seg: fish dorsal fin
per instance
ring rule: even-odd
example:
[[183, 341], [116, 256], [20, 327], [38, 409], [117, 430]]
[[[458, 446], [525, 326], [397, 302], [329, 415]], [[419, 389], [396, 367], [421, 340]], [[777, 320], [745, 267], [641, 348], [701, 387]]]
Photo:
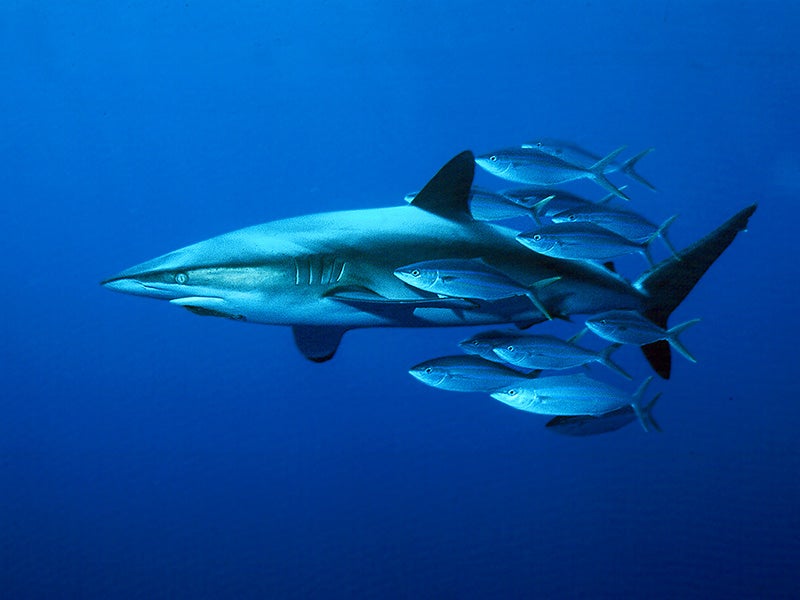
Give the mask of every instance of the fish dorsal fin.
[[411, 205], [442, 217], [454, 220], [472, 220], [469, 209], [469, 197], [474, 175], [475, 164], [473, 152], [467, 150], [456, 156], [441, 168], [438, 172], [412, 200]]
[[345, 328], [329, 326], [302, 326], [296, 325], [292, 328], [296, 345], [300, 351], [305, 357], [314, 362], [324, 362], [332, 358], [335, 353], [346, 330]]

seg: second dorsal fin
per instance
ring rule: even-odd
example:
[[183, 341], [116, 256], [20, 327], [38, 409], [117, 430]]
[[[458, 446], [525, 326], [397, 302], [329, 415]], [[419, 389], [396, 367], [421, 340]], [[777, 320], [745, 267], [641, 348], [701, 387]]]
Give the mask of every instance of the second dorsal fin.
[[475, 164], [473, 152], [467, 150], [456, 156], [441, 168], [438, 172], [413, 199], [411, 205], [446, 218], [456, 220], [471, 220], [469, 205], [470, 192], [474, 175]]

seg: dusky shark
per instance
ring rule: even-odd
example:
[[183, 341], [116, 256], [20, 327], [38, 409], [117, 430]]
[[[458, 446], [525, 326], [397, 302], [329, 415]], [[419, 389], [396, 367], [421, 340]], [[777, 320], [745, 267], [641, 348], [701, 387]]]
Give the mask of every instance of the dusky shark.
[[[668, 317], [745, 226], [757, 205], [745, 208], [708, 235], [677, 254], [656, 265], [632, 283], [597, 264], [547, 257], [531, 251], [516, 241], [517, 230], [471, 218], [468, 202], [475, 169], [474, 155], [468, 150], [451, 159], [406, 206], [313, 214], [249, 227], [202, 241], [129, 268], [102, 282], [108, 290], [165, 300], [197, 314], [257, 323], [291, 326], [298, 349], [309, 359], [320, 363], [333, 357], [345, 332], [353, 328], [455, 326], [512, 323], [524, 328], [545, 319], [525, 296], [489, 301], [438, 296], [409, 286], [393, 274], [396, 269], [412, 263], [451, 258], [480, 260], [527, 287], [549, 278], [559, 278], [536, 293], [550, 314], [561, 318], [616, 309], [636, 310], [664, 328]], [[671, 367], [670, 347], [666, 341], [642, 346], [646, 356], [658, 374], [668, 379]]]

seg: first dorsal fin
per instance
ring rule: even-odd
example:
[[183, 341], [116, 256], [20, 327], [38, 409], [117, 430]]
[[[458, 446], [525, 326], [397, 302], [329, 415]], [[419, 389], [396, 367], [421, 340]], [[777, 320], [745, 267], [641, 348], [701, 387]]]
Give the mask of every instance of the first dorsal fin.
[[443, 166], [439, 171], [413, 199], [411, 205], [446, 218], [456, 220], [470, 220], [469, 203], [470, 192], [474, 176], [475, 165], [473, 152], [467, 150], [456, 156]]

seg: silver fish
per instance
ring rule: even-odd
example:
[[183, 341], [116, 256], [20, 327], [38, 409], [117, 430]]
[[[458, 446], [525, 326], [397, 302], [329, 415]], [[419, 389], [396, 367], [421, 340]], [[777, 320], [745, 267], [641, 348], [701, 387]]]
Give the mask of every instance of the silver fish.
[[592, 223], [574, 223], [566, 222], [543, 226], [538, 229], [516, 235], [517, 241], [537, 253], [552, 257], [574, 260], [591, 260], [606, 261], [621, 256], [633, 253], [641, 253], [652, 267], [653, 263], [649, 250], [649, 243], [634, 242], [615, 233]]
[[637, 312], [628, 310], [612, 310], [593, 316], [586, 321], [587, 328], [601, 338], [617, 343], [630, 344], [641, 346], [653, 343], [664, 339], [677, 351], [692, 362], [697, 362], [677, 337], [677, 336], [689, 327], [701, 321], [699, 319], [690, 320], [667, 330], [654, 323]]
[[467, 392], [489, 392], [504, 386], [521, 384], [528, 380], [530, 376], [498, 363], [488, 361], [477, 356], [461, 355], [441, 357], [423, 362], [411, 368], [408, 372], [420, 381], [430, 386], [445, 390]]
[[[620, 429], [637, 420], [636, 414], [632, 406], [625, 406], [616, 410], [597, 416], [589, 415], [557, 416], [546, 423], [545, 427], [549, 430], [562, 435], [582, 437], [612, 432]], [[663, 431], [652, 415], [652, 409], [660, 397], [660, 392], [646, 405], [641, 407], [642, 420], [646, 423], [650, 429], [657, 431]]]
[[[539, 223], [541, 218], [550, 218], [554, 215], [575, 208], [591, 207], [597, 204], [605, 204], [615, 195], [611, 193], [596, 203], [566, 191], [552, 188], [513, 188], [499, 192], [513, 202], [531, 210], [529, 216]], [[624, 189], [624, 185], [619, 189]]]
[[632, 379], [625, 371], [611, 360], [610, 355], [621, 346], [614, 344], [600, 352], [584, 348], [571, 341], [566, 341], [552, 335], [517, 335], [513, 337], [506, 337], [493, 348], [494, 353], [505, 362], [528, 369], [561, 370], [583, 366], [591, 362], [597, 362], [627, 378]]
[[415, 288], [447, 296], [491, 301], [526, 295], [538, 310], [548, 319], [553, 318], [539, 299], [536, 293], [537, 289], [557, 281], [558, 277], [549, 278], [535, 282], [528, 287], [512, 279], [479, 259], [442, 259], [410, 264], [393, 271], [396, 277]]
[[633, 408], [646, 432], [650, 428], [641, 415], [641, 399], [648, 384], [652, 381], [652, 376], [647, 378], [632, 396], [613, 386], [590, 378], [583, 374], [574, 374], [539, 378], [526, 381], [521, 385], [511, 385], [497, 390], [491, 393], [492, 397], [517, 409], [538, 414], [571, 416], [576, 415], [601, 415], [629, 405]]
[[573, 207], [550, 217], [554, 223], [592, 223], [635, 242], [649, 244], [657, 237], [661, 239], [673, 255], [677, 257], [677, 252], [667, 237], [666, 232], [678, 215], [671, 216], [659, 226], [654, 224], [642, 216], [633, 212], [614, 208], [608, 206], [586, 205], [581, 207]]
[[459, 348], [467, 354], [476, 355], [493, 362], [504, 362], [493, 352], [496, 346], [514, 338], [518, 335], [517, 331], [508, 329], [500, 330], [496, 330], [482, 331], [477, 334], [459, 342]]
[[616, 150], [594, 164], [587, 167], [575, 164], [532, 147], [517, 147], [504, 149], [478, 156], [475, 160], [477, 164], [495, 176], [520, 183], [534, 185], [551, 186], [585, 178], [590, 179], [622, 199], [629, 200], [627, 196], [606, 178], [605, 170], [624, 149], [623, 147]]
[[[573, 163], [587, 167], [592, 165], [602, 158], [601, 156], [589, 151], [578, 145], [568, 141], [549, 138], [540, 138], [534, 142], [523, 145], [535, 148]], [[614, 161], [606, 168], [605, 173], [621, 172], [650, 189], [656, 191], [654, 186], [635, 171], [635, 167], [639, 160], [655, 149], [651, 147], [624, 161]]]

